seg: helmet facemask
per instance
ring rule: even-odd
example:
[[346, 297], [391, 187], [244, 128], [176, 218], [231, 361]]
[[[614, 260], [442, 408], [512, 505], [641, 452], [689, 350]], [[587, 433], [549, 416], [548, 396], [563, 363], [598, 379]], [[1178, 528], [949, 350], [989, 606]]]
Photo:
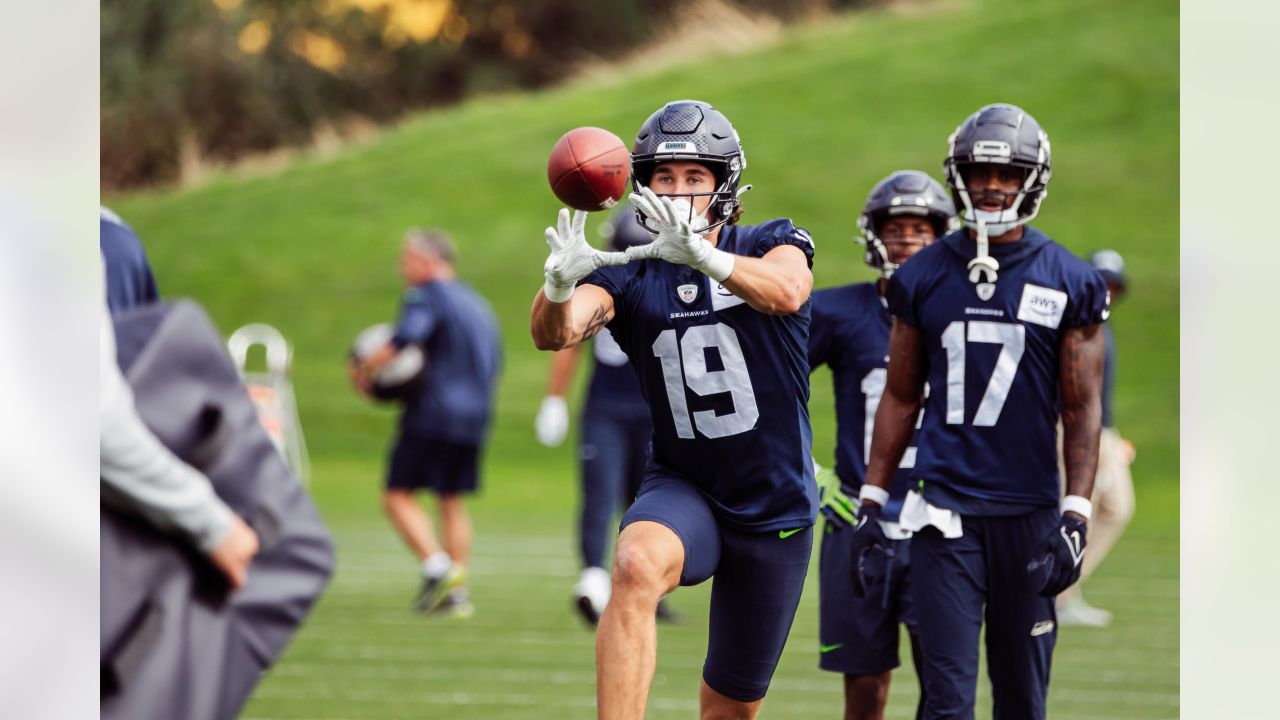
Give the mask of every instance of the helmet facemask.
[[862, 235], [855, 240], [865, 245], [864, 262], [879, 273], [880, 278], [887, 280], [892, 277], [901, 264], [892, 261], [888, 245], [881, 236], [883, 225], [894, 217], [910, 216], [924, 219], [932, 226], [934, 234], [932, 239], [925, 243], [925, 247], [945, 235], [950, 227], [948, 220], [943, 219], [925, 208], [913, 206], [900, 206], [872, 213], [864, 213], [858, 217], [857, 225]]
[[[997, 278], [998, 261], [988, 254], [990, 235], [1003, 235], [1033, 219], [1047, 193], [1046, 187], [1050, 177], [1050, 144], [1047, 135], [1033, 117], [1017, 106], [1002, 104], [987, 105], [973, 114], [950, 136], [948, 153], [944, 163], [945, 179], [950, 186], [963, 224], [975, 230], [977, 249], [976, 256], [969, 264], [971, 282], [979, 285], [979, 296], [983, 297], [984, 284], [989, 298]], [[968, 168], [976, 163], [1018, 167], [1025, 171], [1024, 179], [1016, 193], [1000, 193], [1013, 200], [999, 212], [979, 210], [975, 208], [965, 175]]]
[[878, 182], [871, 191], [857, 220], [857, 226], [862, 235], [854, 240], [865, 245], [864, 262], [887, 281], [901, 264], [893, 262], [889, 243], [882, 237], [885, 224], [895, 217], [915, 217], [925, 220], [932, 227], [934, 242], [957, 227], [953, 203], [943, 187], [925, 173], [913, 170], [904, 170], [895, 172]]
[[[707, 233], [733, 220], [741, 205], [740, 196], [750, 189], [750, 185], [739, 188], [740, 177], [745, 164], [737, 157], [731, 157], [728, 162], [708, 159], [703, 156], [656, 155], [632, 159], [633, 183], [636, 189], [648, 186], [657, 167], [666, 162], [695, 162], [705, 167], [716, 180], [716, 187], [713, 191], [693, 193], [659, 193], [659, 195], [677, 201], [682, 199], [687, 201], [688, 213], [686, 220], [692, 227], [696, 214], [694, 210], [699, 198], [711, 198], [708, 206], [702, 214], [707, 224], [697, 232]], [[638, 223], [651, 233], [659, 232], [648, 223], [648, 217], [637, 208], [636, 215]]]

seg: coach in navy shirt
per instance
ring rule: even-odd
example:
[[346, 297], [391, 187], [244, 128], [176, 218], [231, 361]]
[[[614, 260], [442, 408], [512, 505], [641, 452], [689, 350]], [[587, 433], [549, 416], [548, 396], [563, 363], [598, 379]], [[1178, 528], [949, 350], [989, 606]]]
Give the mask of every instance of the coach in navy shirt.
[[[426, 357], [425, 379], [419, 392], [407, 399], [400, 420], [399, 433], [390, 456], [384, 500], [390, 520], [422, 563], [423, 585], [416, 604], [418, 611], [469, 615], [473, 609], [464, 587], [472, 539], [471, 521], [462, 499], [478, 489], [481, 448], [488, 434], [501, 358], [497, 324], [487, 301], [455, 276], [452, 242], [440, 231], [410, 230], [401, 257], [401, 272], [408, 286], [392, 340], [355, 369], [357, 379], [366, 389], [371, 378], [402, 348], [411, 344], [420, 346]], [[437, 496], [443, 527], [443, 547], [436, 539], [428, 517], [413, 495], [424, 488]]]
[[632, 154], [633, 201], [640, 222], [656, 236], [653, 243], [609, 254], [592, 249], [581, 234], [586, 214], [562, 211], [557, 228], [546, 231], [552, 252], [545, 265], [546, 284], [534, 299], [531, 333], [539, 349], [558, 349], [578, 344], [607, 326], [632, 363], [653, 420], [652, 457], [637, 499], [625, 515], [615, 551], [611, 597], [597, 633], [597, 707], [600, 718], [642, 719], [656, 661], [655, 611], [659, 598], [679, 585], [699, 584], [714, 575], [708, 645], [700, 695], [701, 717], [753, 718], [760, 708], [792, 622], [807, 570], [816, 508], [808, 409], [808, 338], [813, 244], [807, 232], [782, 218], [754, 226], [738, 227], [740, 179], [746, 161], [736, 132], [723, 114], [705, 103], [679, 100], [657, 110], [639, 130]]
[[[922, 251], [895, 273], [886, 290], [893, 319], [887, 385], [875, 418], [870, 462], [861, 495], [861, 517], [852, 539], [854, 553], [865, 559], [887, 543], [876, 522], [898, 464], [914, 432], [916, 489], [908, 493], [898, 520], [912, 532], [910, 580], [917, 613], [925, 700], [922, 718], [973, 718], [979, 657], [978, 644], [984, 617], [995, 720], [1045, 718], [1050, 662], [1056, 638], [1054, 597], [1079, 577], [1098, 455], [1105, 342], [1102, 324], [1109, 314], [1107, 286], [1095, 270], [1027, 223], [1038, 211], [1050, 173], [1049, 139], [1034, 118], [1014, 105], [988, 105], [972, 115], [952, 135], [944, 169], [964, 227]], [[1059, 488], [1055, 426], [1060, 413], [1064, 425], [1066, 497]], [[922, 405], [925, 410], [918, 434], [914, 427]]]

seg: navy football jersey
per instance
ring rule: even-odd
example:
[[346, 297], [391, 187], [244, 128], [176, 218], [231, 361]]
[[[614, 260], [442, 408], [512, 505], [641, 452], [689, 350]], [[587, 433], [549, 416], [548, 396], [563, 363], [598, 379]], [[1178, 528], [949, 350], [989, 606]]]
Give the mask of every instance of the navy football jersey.
[[[863, 482], [870, 451], [874, 416], [886, 384], [891, 317], [877, 289], [877, 281], [816, 291], [812, 298], [812, 320], [808, 351], [811, 370], [827, 363], [832, 371], [837, 422], [836, 471], [846, 495], [856, 496]], [[906, 449], [890, 489], [890, 500], [884, 509], [885, 520], [896, 520], [912, 479], [909, 469], [914, 467], [916, 448], [912, 445]]]
[[1097, 271], [1037, 230], [1027, 227], [1021, 242], [991, 245], [991, 255], [999, 261], [998, 281], [993, 285], [971, 283], [966, 265], [975, 255], [975, 243], [962, 228], [921, 251], [894, 273], [886, 293], [890, 311], [903, 322], [921, 329], [926, 350], [928, 383], [934, 390], [926, 401], [913, 476], [923, 480], [924, 498], [933, 505], [972, 515], [1018, 515], [1040, 506], [1056, 506], [1060, 499], [1055, 426], [1060, 413], [1059, 352], [1061, 338], [1066, 330], [1104, 322], [1110, 310], [1106, 283]]
[[[812, 435], [807, 407], [809, 370], [806, 350], [811, 303], [807, 301], [799, 312], [781, 317], [760, 313], [707, 276], [687, 266], [646, 259], [623, 266], [600, 268], [581, 282], [602, 287], [614, 298], [615, 316], [608, 326], [617, 342], [631, 360], [654, 425], [652, 461], [681, 476], [700, 490], [726, 525], [750, 532], [790, 529], [813, 524], [816, 513], [816, 490], [811, 459]], [[782, 244], [798, 246], [812, 262], [813, 246], [809, 234], [786, 220], [775, 220], [756, 226], [725, 226], [717, 247], [734, 254], [758, 258]]]
[[403, 431], [418, 436], [467, 444], [480, 444], [486, 435], [491, 416], [496, 381], [501, 362], [501, 350], [497, 324], [488, 303], [464, 282], [451, 280], [429, 282], [409, 289], [405, 295], [393, 342], [400, 347], [412, 343], [420, 345], [426, 354], [425, 378], [420, 393], [408, 399], [401, 420]]
[[585, 410], [588, 414], [627, 418], [648, 416], [648, 409], [642, 396], [636, 374], [629, 365], [628, 357], [618, 345], [607, 327], [593, 338], [592, 343], [594, 362], [586, 399]]

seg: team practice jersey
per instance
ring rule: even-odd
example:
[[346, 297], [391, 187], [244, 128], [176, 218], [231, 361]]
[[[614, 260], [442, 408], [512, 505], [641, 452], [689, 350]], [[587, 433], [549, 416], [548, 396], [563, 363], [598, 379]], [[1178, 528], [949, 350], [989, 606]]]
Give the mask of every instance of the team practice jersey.
[[487, 302], [465, 283], [454, 280], [430, 282], [408, 289], [392, 341], [401, 347], [409, 343], [420, 344], [426, 355], [425, 379], [421, 391], [408, 400], [402, 418], [403, 429], [415, 435], [459, 443], [478, 444], [485, 438], [491, 416], [492, 400], [501, 359], [501, 352], [496, 321]]
[[[846, 495], [856, 496], [864, 480], [870, 450], [875, 413], [886, 385], [888, 352], [891, 318], [878, 291], [876, 281], [822, 290], [812, 294], [812, 321], [808, 350], [811, 369], [827, 364], [832, 370], [837, 424], [836, 471]], [[884, 509], [885, 520], [896, 520], [912, 478], [908, 469], [914, 467], [916, 448], [912, 445], [905, 452], [890, 489], [890, 500]]]
[[1020, 242], [990, 245], [991, 255], [1000, 263], [996, 284], [970, 282], [967, 264], [975, 255], [975, 243], [962, 228], [919, 252], [892, 276], [886, 294], [890, 311], [903, 322], [920, 329], [926, 350], [928, 383], [931, 388], [916, 441], [918, 447], [913, 477], [923, 480], [924, 498], [933, 505], [975, 515], [1019, 514], [1039, 506], [1056, 506], [1060, 498], [1055, 427], [1060, 411], [1059, 382], [1059, 346], [1065, 331], [1103, 322], [1109, 314], [1109, 294], [1101, 274], [1038, 231], [1028, 226]]
[[607, 327], [593, 338], [594, 363], [584, 411], [593, 415], [606, 415], [612, 417], [648, 417], [648, 411], [634, 371], [629, 365], [627, 356], [614, 339]]
[[[776, 316], [758, 312], [706, 275], [689, 267], [655, 259], [598, 269], [581, 282], [601, 287], [613, 297], [616, 315], [607, 327], [632, 362], [654, 424], [653, 462], [681, 476], [700, 490], [724, 523], [745, 531], [788, 529], [812, 524], [816, 513], [816, 488], [810, 456], [812, 437], [807, 407], [809, 371], [806, 350], [810, 319], [810, 302], [791, 315]], [[780, 245], [798, 246], [812, 263], [813, 245], [808, 233], [786, 220], [774, 220], [754, 227], [724, 226], [717, 247], [729, 253], [758, 258]]]

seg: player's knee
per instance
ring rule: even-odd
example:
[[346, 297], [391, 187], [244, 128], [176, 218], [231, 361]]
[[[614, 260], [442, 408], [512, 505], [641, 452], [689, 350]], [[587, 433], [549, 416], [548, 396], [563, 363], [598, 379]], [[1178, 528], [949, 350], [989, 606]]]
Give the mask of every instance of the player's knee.
[[882, 719], [887, 700], [891, 674], [885, 673], [857, 675], [845, 675], [846, 710], [845, 715], [846, 720]]
[[629, 544], [619, 547], [615, 555], [613, 578], [615, 593], [622, 595], [629, 593], [644, 596], [652, 596], [654, 600], [663, 592], [669, 589], [664, 565], [651, 550], [642, 546]]
[[384, 511], [390, 516], [394, 516], [401, 507], [408, 503], [414, 502], [412, 494], [404, 490], [390, 489], [384, 492], [382, 498], [382, 503]]
[[723, 702], [704, 707], [700, 713], [700, 720], [754, 720], [759, 708], [759, 703]]

